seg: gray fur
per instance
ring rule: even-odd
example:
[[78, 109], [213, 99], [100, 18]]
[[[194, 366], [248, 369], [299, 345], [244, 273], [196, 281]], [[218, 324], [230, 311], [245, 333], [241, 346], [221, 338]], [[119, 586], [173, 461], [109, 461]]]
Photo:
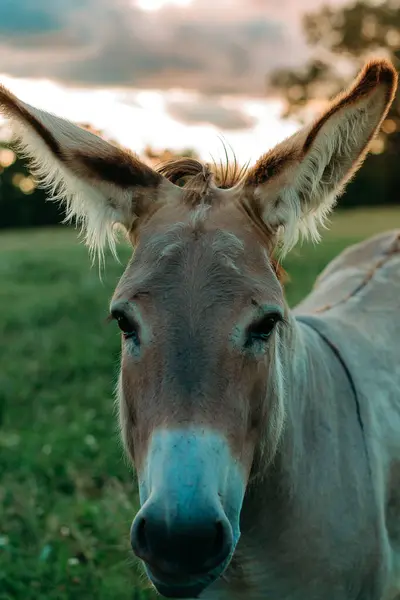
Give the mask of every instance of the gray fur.
[[[400, 598], [400, 231], [375, 237], [346, 251], [329, 266], [320, 278], [316, 288], [293, 312], [290, 319], [291, 352], [282, 357], [286, 381], [286, 421], [280, 447], [273, 463], [262, 478], [254, 481], [247, 492], [242, 513], [242, 537], [235, 557], [225, 576], [201, 596], [205, 600], [392, 600]], [[358, 419], [356, 402], [349, 380], [340, 361], [315, 328], [337, 347], [355, 385], [364, 433]]]

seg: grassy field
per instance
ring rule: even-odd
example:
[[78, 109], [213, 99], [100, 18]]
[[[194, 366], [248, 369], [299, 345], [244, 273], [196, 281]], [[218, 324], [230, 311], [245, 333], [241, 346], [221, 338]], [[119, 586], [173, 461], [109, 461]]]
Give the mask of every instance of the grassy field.
[[[113, 389], [118, 368], [119, 336], [115, 324], [105, 325], [109, 298], [124, 266], [110, 260], [101, 283], [96, 268], [91, 269], [85, 248], [77, 242], [73, 230], [50, 230], [9, 232], [0, 234], [0, 336], [0, 600], [67, 600], [129, 600], [154, 598], [139, 568], [134, 562], [129, 547], [129, 527], [136, 510], [137, 496], [132, 473], [123, 458], [116, 431], [113, 401]], [[284, 264], [292, 279], [286, 288], [289, 301], [292, 305], [306, 294], [318, 273], [336, 254], [351, 243], [383, 230], [400, 226], [400, 210], [372, 211], [338, 213], [322, 244], [295, 249]], [[122, 264], [129, 255], [125, 247], [120, 253]]]

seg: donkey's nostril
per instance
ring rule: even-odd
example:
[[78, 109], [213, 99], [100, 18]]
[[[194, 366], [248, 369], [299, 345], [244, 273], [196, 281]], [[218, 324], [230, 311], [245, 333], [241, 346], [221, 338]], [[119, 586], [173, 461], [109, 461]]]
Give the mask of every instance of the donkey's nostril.
[[221, 521], [218, 521], [216, 525], [216, 534], [214, 544], [214, 548], [215, 552], [218, 552], [223, 544], [224, 536], [224, 529], [223, 525]]
[[221, 520], [216, 523], [215, 528], [215, 537], [210, 557], [205, 562], [204, 566], [206, 570], [211, 570], [220, 564], [229, 556], [233, 543], [231, 526], [227, 520]]
[[131, 537], [131, 546], [135, 554], [140, 558], [145, 561], [147, 561], [149, 557], [149, 553], [148, 546], [146, 538], [146, 520], [142, 517], [135, 519], [132, 525], [130, 539]]

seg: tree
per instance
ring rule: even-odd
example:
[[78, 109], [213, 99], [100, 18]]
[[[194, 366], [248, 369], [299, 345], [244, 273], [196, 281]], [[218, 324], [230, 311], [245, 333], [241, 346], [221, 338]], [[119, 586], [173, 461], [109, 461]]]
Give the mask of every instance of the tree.
[[[314, 53], [304, 67], [298, 70], [280, 70], [273, 73], [270, 82], [273, 89], [285, 97], [284, 117], [295, 117], [303, 121], [310, 119], [310, 114], [326, 98], [335, 94], [346, 85], [370, 56], [385, 56], [391, 59], [397, 69], [400, 69], [400, 0], [358, 0], [350, 4], [338, 7], [325, 6], [315, 12], [304, 15], [303, 26], [307, 41]], [[398, 164], [400, 153], [400, 92], [398, 92], [389, 113], [382, 126], [382, 131], [371, 147], [372, 154], [367, 158], [366, 165], [351, 185], [341, 204], [345, 205], [387, 203], [392, 204], [399, 203], [400, 178]]]
[[0, 142], [0, 228], [19, 227], [32, 227], [40, 225], [50, 225], [61, 222], [63, 216], [62, 211], [56, 203], [46, 201], [46, 196], [43, 190], [38, 188], [24, 161], [18, 158], [7, 142]]

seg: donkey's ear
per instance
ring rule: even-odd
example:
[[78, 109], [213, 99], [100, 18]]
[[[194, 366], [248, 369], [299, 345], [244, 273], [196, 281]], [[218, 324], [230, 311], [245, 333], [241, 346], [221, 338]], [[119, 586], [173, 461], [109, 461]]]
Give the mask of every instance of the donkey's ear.
[[67, 219], [76, 218], [82, 225], [87, 244], [92, 251], [97, 251], [101, 256], [104, 246], [107, 241], [115, 252], [114, 225], [119, 224], [129, 231], [135, 219], [143, 214], [153, 202], [157, 201], [163, 193], [177, 194], [179, 189], [158, 173], [140, 161], [131, 153], [116, 147], [97, 136], [65, 120], [35, 108], [21, 101], [0, 85], [0, 110], [9, 120], [22, 152], [31, 160], [32, 171], [45, 186], [50, 189], [53, 198], [65, 202]]
[[367, 153], [369, 145], [387, 113], [394, 96], [397, 84], [397, 74], [393, 66], [385, 60], [376, 60], [366, 65], [350, 88], [335, 99], [328, 110], [311, 126], [303, 129], [260, 158], [244, 179], [245, 197], [255, 211], [281, 243], [284, 251], [289, 250], [297, 241], [299, 233], [319, 240], [318, 228], [332, 208], [336, 198], [343, 190], [346, 183], [361, 165]]

